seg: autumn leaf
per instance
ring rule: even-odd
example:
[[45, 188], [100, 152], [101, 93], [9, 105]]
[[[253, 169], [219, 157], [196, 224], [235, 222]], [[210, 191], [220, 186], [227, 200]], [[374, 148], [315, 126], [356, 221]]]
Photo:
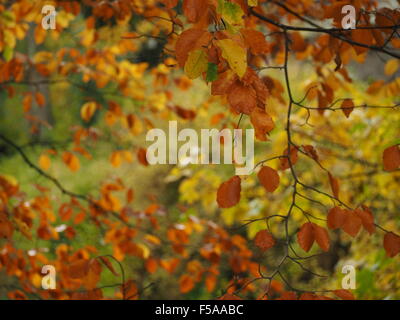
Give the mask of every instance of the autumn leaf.
[[176, 43], [175, 54], [179, 65], [183, 68], [185, 65], [189, 55], [189, 52], [202, 46], [207, 44], [211, 36], [209, 33], [202, 29], [190, 28], [192, 29], [185, 30], [179, 37]]
[[191, 291], [194, 287], [195, 284], [194, 281], [191, 276], [184, 274], [186, 275], [182, 275], [179, 282], [180, 282], [180, 292], [183, 293], [187, 293]]
[[51, 165], [51, 161], [49, 157], [47, 156], [48, 155], [42, 154], [39, 159], [39, 165], [43, 170], [47, 170], [49, 169]]
[[342, 209], [339, 207], [335, 207], [331, 209], [330, 208], [327, 219], [327, 224], [330, 229], [335, 229], [342, 228], [346, 220], [346, 212]]
[[139, 148], [137, 152], [137, 157], [140, 163], [145, 166], [148, 166], [149, 164], [147, 160], [147, 150], [143, 148]]
[[388, 257], [395, 257], [400, 251], [400, 236], [397, 235], [392, 232], [387, 232], [384, 237], [384, 244], [383, 242], [384, 248]]
[[259, 31], [252, 29], [241, 29], [240, 31], [243, 36], [246, 43], [249, 47], [252, 54], [254, 55], [258, 55], [268, 53], [270, 49], [268, 44], [263, 33]]
[[363, 228], [370, 234], [374, 233], [376, 228], [375, 227], [374, 221], [374, 217], [370, 209], [367, 207], [363, 205], [362, 208], [358, 209], [355, 210], [355, 212], [361, 220]]
[[[296, 164], [298, 160], [298, 151], [296, 147], [291, 146], [290, 149], [290, 153], [288, 152], [288, 148], [285, 149], [283, 153], [283, 155], [286, 157], [280, 159], [280, 170], [285, 170], [289, 168], [291, 163], [292, 166]], [[290, 163], [289, 161], [288, 157], [290, 158]]]
[[234, 206], [240, 201], [241, 185], [241, 181], [240, 177], [236, 176], [233, 177], [227, 181], [222, 183], [219, 188], [217, 192], [217, 202], [219, 207], [222, 208], [229, 208]]
[[340, 193], [339, 181], [331, 175], [332, 174], [328, 172], [329, 181], [331, 186], [332, 192], [335, 198], [338, 199], [339, 199], [339, 191]]
[[258, 178], [260, 182], [268, 192], [273, 192], [278, 188], [280, 180], [279, 173], [278, 175], [277, 171], [267, 166], [263, 166], [259, 172], [258, 174]]
[[322, 250], [326, 252], [329, 251], [330, 243], [330, 239], [327, 230], [319, 225], [313, 224], [314, 234], [315, 240]]
[[349, 118], [350, 114], [353, 112], [354, 108], [354, 104], [352, 99], [345, 99], [342, 103], [341, 108], [346, 117]]
[[183, 4], [182, 6], [184, 14], [188, 20], [189, 22], [194, 23], [199, 21], [202, 15], [204, 15], [207, 11], [207, 1], [189, 0], [183, 0]]
[[400, 150], [399, 145], [394, 145], [384, 150], [383, 157], [384, 170], [387, 171], [392, 171], [396, 170], [400, 168]]
[[236, 84], [237, 76], [232, 70], [228, 69], [228, 70], [218, 75], [218, 79], [214, 81], [213, 82], [211, 86], [211, 94], [214, 95], [224, 95], [230, 92], [230, 88], [235, 82]]
[[272, 131], [275, 127], [274, 121], [273, 120], [271, 116], [267, 113], [259, 108], [254, 108], [250, 115], [250, 120], [252, 124], [255, 129], [255, 134], [257, 139], [261, 141], [265, 141], [267, 140], [266, 135], [267, 134]]
[[207, 70], [208, 66], [208, 62], [206, 53], [202, 50], [194, 50], [189, 53], [189, 54], [188, 58], [186, 62], [184, 70], [186, 74], [190, 79], [194, 79], [198, 78], [201, 74]]
[[88, 102], [83, 105], [81, 109], [81, 117], [84, 121], [89, 122], [92, 117], [97, 109], [97, 103], [95, 102]]
[[64, 152], [62, 155], [63, 162], [69, 167], [71, 171], [75, 172], [79, 170], [80, 168], [80, 162], [78, 158], [73, 154], [70, 152]]
[[228, 95], [228, 101], [233, 109], [239, 113], [249, 114], [255, 109], [257, 105], [256, 98], [256, 92], [252, 87], [244, 85], [243, 83], [238, 80], [229, 88], [230, 92]]
[[262, 230], [258, 232], [255, 237], [254, 240], [255, 245], [263, 251], [265, 251], [271, 248], [275, 245], [275, 241], [271, 234], [271, 233], [266, 230]]
[[228, 63], [230, 67], [240, 78], [243, 77], [246, 72], [247, 68], [247, 54], [246, 49], [242, 48], [238, 43], [230, 39], [224, 39], [220, 40], [217, 40], [217, 45], [222, 51], [222, 56]]
[[355, 300], [355, 298], [353, 294], [348, 290], [342, 289], [338, 289], [340, 290], [334, 290], [333, 292], [335, 295], [343, 300]]
[[89, 272], [90, 260], [85, 259], [81, 259], [71, 263], [68, 267], [68, 272], [69, 276], [73, 279], [79, 279], [85, 277], [88, 273]]
[[307, 252], [310, 250], [314, 242], [315, 238], [313, 224], [309, 222], [304, 224], [303, 224], [300, 230], [297, 234], [298, 243], [303, 250]]
[[353, 237], [355, 237], [358, 233], [362, 225], [362, 222], [360, 218], [355, 212], [350, 210], [346, 210], [346, 218], [342, 228], [346, 233]]
[[400, 64], [398, 59], [389, 59], [385, 65], [384, 71], [387, 76], [390, 76], [396, 72], [399, 68]]
[[110, 271], [111, 271], [113, 275], [118, 276], [119, 276], [119, 273], [117, 272], [116, 271], [109, 259], [108, 257], [104, 256], [100, 256], [99, 258]]

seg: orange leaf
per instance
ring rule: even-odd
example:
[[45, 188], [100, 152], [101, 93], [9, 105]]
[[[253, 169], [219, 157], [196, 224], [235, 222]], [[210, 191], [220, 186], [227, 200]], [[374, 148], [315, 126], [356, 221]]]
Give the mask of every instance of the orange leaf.
[[36, 103], [37, 103], [39, 107], [43, 107], [45, 104], [45, 98], [43, 94], [39, 92], [37, 92], [35, 93], [35, 97]]
[[228, 70], [220, 74], [219, 73], [218, 79], [212, 82], [211, 89], [211, 94], [214, 95], [224, 95], [228, 93], [229, 91], [231, 86], [235, 83], [238, 78], [237, 76], [232, 70], [228, 69]]
[[350, 115], [353, 112], [354, 108], [354, 104], [352, 100], [350, 99], [345, 99], [342, 103], [341, 107], [343, 112], [348, 119]]
[[400, 236], [397, 235], [392, 232], [389, 232], [385, 234], [384, 239], [384, 246], [387, 256], [391, 257], [395, 257], [400, 251]]
[[[298, 149], [292, 146], [290, 147], [290, 156], [289, 153], [287, 148], [286, 148], [283, 154], [286, 156], [288, 156], [289, 154], [290, 161], [292, 166], [296, 164], [298, 160]], [[281, 159], [280, 160], [280, 169], [283, 170], [290, 168], [290, 164], [288, 158], [283, 158]]]
[[180, 279], [180, 292], [183, 293], [187, 293], [191, 291], [194, 287], [195, 284], [193, 278], [188, 275], [182, 275]]
[[265, 251], [269, 249], [275, 245], [275, 241], [270, 232], [266, 230], [260, 230], [256, 235], [254, 241], [256, 246], [260, 248], [263, 251]]
[[157, 260], [153, 258], [150, 258], [146, 260], [145, 265], [146, 270], [151, 274], [152, 274], [157, 271], [158, 264]]
[[46, 155], [42, 154], [39, 159], [39, 166], [44, 170], [48, 170], [50, 168], [51, 164], [50, 158]]
[[300, 230], [297, 234], [297, 236], [298, 242], [301, 248], [307, 252], [309, 251], [312, 246], [315, 239], [314, 232], [313, 224], [309, 222], [304, 224], [303, 225], [300, 229]]
[[89, 270], [89, 266], [90, 260], [84, 259], [80, 259], [70, 264], [68, 268], [68, 272], [69, 276], [73, 279], [79, 279], [84, 277], [88, 274]]
[[75, 155], [70, 152], [64, 152], [62, 156], [63, 162], [69, 167], [71, 171], [75, 172], [79, 170], [80, 166], [80, 164], [79, 160]]
[[335, 207], [331, 209], [330, 210], [328, 214], [327, 223], [327, 224], [330, 229], [335, 229], [342, 228], [345, 222], [347, 216], [345, 211], [339, 207]]
[[384, 150], [383, 157], [384, 170], [387, 171], [392, 171], [396, 170], [400, 168], [400, 149], [398, 145], [394, 145]]
[[372, 213], [368, 207], [364, 206], [362, 206], [362, 209], [356, 209], [355, 212], [361, 220], [364, 228], [370, 234], [374, 233], [375, 231], [374, 217]]
[[346, 210], [347, 214], [346, 219], [343, 225], [343, 230], [348, 234], [353, 237], [355, 237], [358, 233], [361, 227], [362, 223], [361, 219], [359, 217], [354, 211]]
[[84, 121], [89, 122], [92, 117], [97, 109], [97, 103], [95, 102], [88, 102], [83, 105], [81, 109], [81, 116]]
[[326, 252], [329, 251], [330, 243], [330, 239], [327, 230], [319, 225], [313, 224], [314, 232], [315, 239], [318, 244], [322, 250]]
[[258, 178], [260, 182], [268, 192], [274, 192], [278, 187], [280, 182], [280, 178], [279, 175], [276, 170], [273, 169], [267, 166], [263, 166], [265, 167], [262, 167], [258, 174]]
[[242, 34], [246, 43], [250, 48], [251, 51], [253, 55], [258, 55], [268, 53], [270, 48], [268, 44], [265, 39], [265, 35], [262, 32], [251, 29], [241, 29], [240, 31]]
[[208, 9], [207, 10], [208, 1], [190, 0], [183, 0], [183, 10], [184, 14], [190, 23], [195, 23], [199, 21], [202, 15], [206, 13]]
[[140, 163], [145, 166], [148, 166], [149, 164], [147, 160], [147, 153], [146, 149], [142, 148], [140, 148], [137, 153], [137, 156]]
[[334, 290], [333, 293], [338, 297], [344, 300], [355, 300], [355, 298], [353, 294], [349, 291], [347, 290], [342, 289], [338, 290]]
[[222, 183], [219, 188], [217, 192], [217, 202], [220, 208], [229, 208], [234, 206], [240, 201], [241, 185], [241, 181], [240, 177], [236, 176], [233, 177], [227, 181]]
[[179, 64], [182, 69], [184, 67], [190, 51], [194, 49], [199, 48], [203, 45], [207, 45], [211, 37], [210, 33], [206, 32], [207, 31], [200, 29], [192, 28], [183, 32], [179, 37], [176, 43], [175, 54], [176, 52], [176, 58]]
[[116, 272], [116, 271], [112, 264], [108, 258], [109, 257], [102, 256], [98, 258], [100, 258], [100, 259], [104, 264], [113, 274], [113, 275], [118, 276], [119, 276], [118, 272]]
[[257, 105], [256, 96], [256, 91], [252, 87], [244, 85], [243, 83], [238, 80], [229, 88], [228, 101], [230, 105], [235, 111], [239, 113], [243, 113], [248, 115], [255, 109]]
[[339, 191], [340, 193], [339, 181], [335, 178], [328, 172], [329, 180], [331, 186], [332, 192], [335, 198], [338, 199], [339, 199]]
[[250, 116], [250, 120], [252, 124], [255, 129], [255, 134], [257, 139], [261, 141], [265, 141], [267, 140], [266, 135], [267, 134], [273, 130], [275, 126], [273, 120], [269, 114], [259, 108], [256, 108], [251, 112]]

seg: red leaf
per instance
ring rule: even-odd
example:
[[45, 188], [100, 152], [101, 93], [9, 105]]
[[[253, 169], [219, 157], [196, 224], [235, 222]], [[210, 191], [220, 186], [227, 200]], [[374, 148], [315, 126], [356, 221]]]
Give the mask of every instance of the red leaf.
[[387, 254], [387, 256], [392, 257], [396, 256], [400, 251], [400, 236], [397, 235], [392, 232], [389, 232], [385, 234], [384, 239], [384, 247]]
[[350, 99], [345, 99], [342, 104], [341, 107], [343, 111], [343, 112], [348, 119], [350, 115], [354, 109], [354, 104], [352, 100]]
[[342, 228], [345, 222], [347, 216], [345, 210], [344, 210], [339, 207], [334, 207], [329, 211], [327, 220], [327, 224], [330, 229], [335, 229]]
[[326, 229], [316, 224], [313, 224], [314, 232], [314, 236], [316, 241], [322, 250], [326, 252], [329, 251], [330, 243], [330, 239], [328, 233]]
[[340, 193], [339, 181], [335, 178], [328, 172], [329, 179], [332, 191], [333, 194], [336, 199], [339, 199], [339, 191]]
[[375, 231], [374, 217], [372, 213], [368, 207], [364, 206], [362, 206], [362, 209], [356, 209], [355, 211], [358, 216], [361, 220], [364, 228], [370, 234], [374, 233]]
[[252, 87], [244, 85], [243, 83], [238, 80], [229, 88], [228, 101], [229, 103], [234, 110], [239, 113], [249, 114], [255, 109], [257, 105], [256, 96], [256, 92]]
[[353, 294], [349, 291], [347, 290], [342, 289], [338, 290], [334, 290], [333, 293], [338, 297], [344, 300], [355, 300], [355, 298]]
[[260, 182], [268, 192], [273, 192], [278, 188], [280, 180], [279, 173], [278, 175], [277, 171], [267, 166], [265, 166], [259, 171], [258, 176], [258, 180], [259, 178]]
[[263, 251], [265, 251], [269, 249], [275, 245], [275, 241], [271, 234], [271, 233], [266, 230], [260, 230], [256, 235], [254, 241], [256, 246], [260, 248]]
[[[288, 151], [287, 147], [283, 153], [286, 157], [287, 156], [289, 155], [291, 164], [294, 165], [297, 163], [298, 159], [298, 149], [292, 146], [290, 148], [290, 156]], [[287, 158], [284, 158], [280, 159], [280, 169], [283, 170], [290, 168], [290, 164], [288, 159]]]
[[348, 234], [353, 237], [355, 237], [358, 233], [361, 227], [362, 223], [361, 219], [359, 217], [354, 211], [346, 210], [346, 219], [343, 225], [343, 230]]
[[220, 208], [229, 208], [234, 206], [240, 201], [241, 185], [241, 181], [240, 177], [236, 176], [234, 176], [229, 180], [225, 182], [222, 183], [219, 188], [217, 194], [217, 201]]
[[398, 145], [394, 145], [394, 146], [388, 148], [384, 150], [383, 157], [384, 170], [387, 171], [392, 171], [396, 170], [400, 168], [400, 149]]
[[255, 134], [257, 139], [261, 141], [265, 141], [267, 140], [266, 135], [267, 134], [273, 130], [275, 126], [273, 120], [269, 114], [259, 108], [255, 108], [251, 113], [250, 116], [250, 120], [255, 130]]
[[297, 235], [298, 242], [301, 248], [307, 252], [309, 251], [312, 246], [315, 239], [314, 232], [313, 224], [309, 222], [304, 224], [303, 225]]

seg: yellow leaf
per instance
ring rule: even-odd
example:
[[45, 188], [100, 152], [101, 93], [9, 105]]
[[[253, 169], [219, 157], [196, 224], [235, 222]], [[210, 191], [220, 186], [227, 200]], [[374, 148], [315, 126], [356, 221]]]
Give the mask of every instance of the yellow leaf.
[[247, 54], [246, 50], [237, 43], [230, 39], [224, 39], [222, 40], [218, 40], [217, 45], [221, 48], [222, 52], [222, 57], [227, 60], [231, 69], [237, 73], [239, 77], [243, 77], [246, 72], [247, 68]]
[[258, 6], [258, 0], [248, 0], [248, 5], [252, 7]]
[[208, 60], [205, 51], [201, 50], [195, 50], [190, 52], [184, 68], [185, 73], [190, 79], [194, 79], [198, 78], [201, 74], [207, 70], [208, 64]]
[[398, 59], [391, 59], [386, 63], [384, 71], [385, 73], [385, 74], [389, 76], [393, 74], [397, 71], [399, 67], [399, 63]]
[[41, 155], [39, 159], [39, 165], [43, 170], [47, 170], [49, 169], [51, 165], [51, 161], [49, 157], [46, 155]]
[[87, 122], [90, 120], [97, 109], [97, 105], [96, 102], [88, 102], [83, 105], [81, 109], [81, 116], [83, 120]]

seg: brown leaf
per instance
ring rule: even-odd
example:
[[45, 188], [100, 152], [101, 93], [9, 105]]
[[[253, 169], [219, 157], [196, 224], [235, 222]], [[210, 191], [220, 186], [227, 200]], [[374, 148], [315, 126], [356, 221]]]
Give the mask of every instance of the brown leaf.
[[339, 207], [335, 207], [331, 209], [330, 208], [327, 219], [327, 224], [330, 229], [335, 229], [342, 228], [347, 218], [345, 210], [344, 210]]
[[207, 44], [211, 36], [209, 33], [201, 29], [192, 28], [183, 32], [179, 37], [176, 43], [175, 54], [176, 52], [176, 58], [179, 64], [182, 69], [184, 67], [190, 51], [200, 47]]
[[228, 101], [231, 106], [235, 111], [239, 113], [243, 113], [248, 115], [255, 109], [257, 105], [256, 96], [256, 92], [252, 87], [244, 85], [241, 81], [237, 80], [229, 89], [228, 97]]
[[335, 198], [338, 199], [339, 199], [339, 194], [340, 190], [339, 181], [331, 175], [332, 174], [328, 172], [329, 180], [331, 186], [332, 192]]
[[341, 290], [334, 290], [333, 293], [338, 297], [344, 300], [355, 300], [355, 298], [353, 294], [349, 291], [344, 289], [339, 289]]
[[114, 274], [112, 275], [119, 276], [118, 271], [117, 273], [109, 259], [107, 258], [109, 257], [102, 256], [98, 258], [105, 264], [105, 266]]
[[315, 239], [314, 232], [313, 224], [309, 222], [304, 224], [303, 225], [297, 235], [298, 242], [301, 248], [307, 252], [309, 251], [313, 244]]
[[184, 14], [190, 23], [195, 23], [199, 21], [202, 15], [204, 15], [207, 11], [207, 5], [208, 5], [207, 1], [201, 0], [203, 1], [195, 0], [183, 0], [183, 6], [182, 4], [183, 12]]
[[269, 114], [259, 108], [255, 108], [251, 113], [250, 116], [250, 120], [255, 130], [255, 134], [257, 139], [261, 141], [265, 141], [267, 140], [266, 135], [267, 134], [273, 130], [275, 126], [274, 122]]
[[347, 214], [346, 215], [346, 219], [343, 225], [343, 230], [348, 234], [353, 237], [355, 237], [358, 233], [362, 225], [362, 221], [354, 211], [346, 210], [345, 210]]
[[266, 230], [260, 230], [256, 235], [254, 241], [256, 246], [260, 248], [263, 251], [265, 251], [271, 248], [275, 245], [275, 241], [270, 232]]
[[68, 269], [68, 273], [71, 278], [74, 279], [78, 279], [83, 278], [88, 274], [89, 270], [89, 268], [90, 260], [85, 259], [82, 259], [75, 261], [69, 265]]
[[326, 252], [329, 251], [330, 243], [330, 239], [328, 233], [326, 229], [316, 224], [313, 224], [315, 240], [322, 250]]
[[374, 217], [371, 211], [368, 207], [364, 206], [362, 206], [362, 209], [356, 209], [355, 211], [358, 216], [361, 220], [364, 228], [370, 234], [374, 233], [375, 231]]
[[342, 103], [341, 107], [343, 112], [348, 119], [350, 115], [353, 112], [354, 108], [354, 104], [352, 99], [345, 99]]
[[265, 36], [262, 32], [252, 29], [241, 29], [240, 31], [243, 36], [246, 43], [250, 48], [252, 54], [254, 55], [258, 55], [268, 53], [270, 49], [269, 45], [266, 41]]
[[400, 251], [400, 236], [397, 235], [392, 232], [389, 232], [385, 234], [384, 239], [384, 248], [388, 257], [395, 257]]
[[[292, 146], [290, 148], [290, 156], [289, 154], [290, 161], [292, 166], [296, 164], [298, 160], [298, 149]], [[290, 168], [290, 164], [288, 158], [281, 158], [280, 161], [280, 169], [283, 170]], [[288, 149], [286, 148], [283, 154], [286, 156], [288, 156]]]
[[387, 171], [392, 171], [396, 170], [400, 168], [400, 149], [398, 145], [394, 145], [384, 150], [383, 157], [384, 170]]
[[219, 73], [218, 79], [212, 82], [211, 89], [211, 94], [214, 95], [223, 95], [227, 94], [230, 90], [230, 87], [235, 83], [238, 78], [237, 76], [232, 70], [228, 69], [228, 70], [220, 74]]
[[147, 150], [143, 148], [140, 148], [137, 152], [137, 157], [140, 163], [145, 166], [148, 166], [149, 164], [147, 160]]
[[268, 192], [274, 192], [278, 187], [280, 182], [280, 178], [279, 175], [276, 170], [273, 169], [267, 166], [263, 166], [265, 167], [262, 167], [258, 174], [258, 178], [260, 182]]
[[227, 181], [222, 183], [219, 188], [217, 192], [217, 202], [219, 207], [222, 208], [229, 208], [234, 206], [240, 201], [241, 185], [241, 181], [240, 177], [236, 176], [233, 177]]

